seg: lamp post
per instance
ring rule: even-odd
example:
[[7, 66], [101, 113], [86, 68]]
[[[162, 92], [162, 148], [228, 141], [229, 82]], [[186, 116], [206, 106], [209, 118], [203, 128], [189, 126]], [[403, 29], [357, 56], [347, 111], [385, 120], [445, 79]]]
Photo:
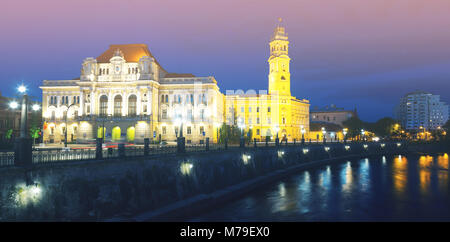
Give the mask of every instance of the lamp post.
[[323, 142], [325, 145], [326, 141], [326, 131], [325, 127], [322, 127], [321, 130], [322, 130], [323, 138]]
[[346, 139], [347, 131], [349, 129], [345, 128], [343, 130], [343, 137], [344, 135], [343, 140], [344, 138], [344, 143], [346, 143]]
[[305, 130], [303, 125], [301, 125], [301, 129], [302, 139], [301, 141], [302, 145], [303, 145], [305, 141], [304, 136], [304, 135], [306, 131], [307, 130]]
[[220, 123], [217, 123], [215, 124], [216, 128], [216, 135], [217, 143], [219, 143], [219, 133]]
[[243, 131], [245, 127], [244, 121], [242, 117], [240, 117], [238, 123], [238, 127], [241, 131], [240, 143], [240, 147], [244, 147], [245, 146], [244, 135]]
[[[32, 161], [32, 143], [30, 137], [29, 139], [27, 133], [28, 111], [28, 96], [26, 93], [27, 89], [24, 85], [20, 85], [17, 90], [22, 94], [21, 114], [20, 131], [20, 135], [19, 139], [15, 140], [15, 149], [14, 147], [15, 153], [14, 157], [15, 161], [15, 164], [26, 166], [30, 165]], [[15, 109], [19, 107], [19, 103], [13, 100], [9, 105], [11, 109]], [[33, 110], [36, 111], [40, 109], [39, 105], [35, 104], [32, 107]]]
[[275, 142], [277, 147], [279, 144], [279, 139], [278, 135], [279, 129], [279, 125], [277, 125], [279, 124], [275, 125], [274, 129], [276, 133], [276, 137]]
[[[74, 103], [73, 103], [69, 105], [67, 109], [67, 111], [65, 117], [65, 138], [64, 147], [67, 147], [67, 130], [68, 132], [67, 118], [69, 111], [70, 107], [74, 106], [76, 104]], [[104, 133], [103, 131], [102, 129], [102, 133]]]

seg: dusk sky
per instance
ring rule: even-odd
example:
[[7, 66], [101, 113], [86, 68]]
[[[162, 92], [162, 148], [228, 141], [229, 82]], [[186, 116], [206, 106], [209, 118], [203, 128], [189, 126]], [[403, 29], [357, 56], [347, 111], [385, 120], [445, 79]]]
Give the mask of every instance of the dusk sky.
[[96, 57], [106, 50], [110, 44], [145, 43], [161, 65], [170, 72], [189, 73], [199, 76], [215, 76], [222, 92], [231, 89], [268, 89], [268, 74], [269, 40], [277, 21], [277, 17], [281, 17], [289, 35], [291, 64], [291, 90], [293, 97], [310, 99], [311, 107], [333, 104], [348, 109], [357, 108], [361, 118], [367, 121], [374, 121], [385, 116], [392, 116], [394, 106], [404, 94], [419, 89], [441, 95], [444, 101], [450, 103], [450, 0], [302, 0], [285, 1], [247, 0], [202, 0], [128, 1], [100, 0], [38, 0], [3, 0], [0, 9], [0, 90], [3, 95], [9, 96], [14, 95], [16, 87], [23, 81], [31, 90], [31, 95], [42, 96], [39, 87], [44, 79], [51, 80], [73, 79], [79, 77], [82, 60], [87, 57]]

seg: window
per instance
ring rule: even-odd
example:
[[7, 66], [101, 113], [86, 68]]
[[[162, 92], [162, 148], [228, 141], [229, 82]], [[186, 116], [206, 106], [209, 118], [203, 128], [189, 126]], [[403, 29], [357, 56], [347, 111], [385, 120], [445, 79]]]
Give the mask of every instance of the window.
[[203, 135], [204, 129], [204, 127], [202, 126], [200, 126], [200, 135]]
[[244, 110], [244, 107], [241, 107], [241, 111], [243, 114]]
[[122, 97], [120, 95], [116, 95], [118, 96], [115, 96], [114, 101], [114, 116], [121, 116], [122, 112], [121, 113], [122, 103]]
[[252, 119], [250, 117], [248, 120], [249, 125], [250, 124], [252, 124]]
[[257, 129], [256, 132], [257, 135], [260, 135], [260, 129]]
[[147, 113], [147, 106], [145, 103], [143, 106], [143, 112], [146, 113]]
[[285, 124], [286, 122], [286, 120], [283, 116], [282, 121], [282, 123]]
[[108, 103], [108, 97], [106, 95], [102, 95], [104, 96], [101, 96], [100, 101], [100, 116], [105, 116], [107, 115]]
[[203, 119], [204, 119], [204, 109], [201, 109], [200, 112], [200, 118]]
[[268, 112], [271, 112], [271, 107], [268, 107]]
[[271, 124], [271, 118], [269, 116], [268, 120], [268, 124]]
[[188, 126], [187, 129], [187, 134], [190, 135], [191, 133], [191, 126]]
[[77, 96], [77, 102], [79, 105], [80, 101], [80, 96]]
[[162, 119], [167, 119], [167, 110], [165, 109], [163, 110], [162, 111]]
[[260, 124], [260, 118], [258, 116], [257, 120], [257, 124]]
[[165, 95], [165, 103], [168, 103], [168, 95]]
[[259, 112], [259, 107], [257, 107], [257, 112]]
[[249, 113], [252, 112], [252, 108], [250, 106], [249, 109]]
[[52, 111], [51, 118], [53, 120], [55, 120], [55, 111]]
[[162, 134], [165, 135], [166, 133], [166, 128], [164, 125], [162, 128]]
[[128, 101], [128, 115], [131, 116], [135, 116], [137, 113], [136, 107], [137, 107], [136, 105], [137, 99], [136, 95], [132, 94], [134, 95], [129, 96]]

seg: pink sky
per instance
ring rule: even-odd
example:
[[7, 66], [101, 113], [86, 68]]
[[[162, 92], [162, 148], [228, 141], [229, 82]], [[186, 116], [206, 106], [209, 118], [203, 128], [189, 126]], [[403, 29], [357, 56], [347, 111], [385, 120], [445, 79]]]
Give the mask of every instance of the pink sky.
[[[332, 103], [349, 108], [362, 105], [359, 109], [370, 109], [379, 105], [394, 104], [400, 96], [416, 88], [426, 89], [443, 95], [448, 102], [449, 96], [444, 94], [443, 87], [449, 88], [450, 60], [450, 0], [319, 0], [270, 1], [262, 0], [242, 1], [188, 0], [145, 1], [83, 0], [74, 1], [24, 0], [4, 0], [0, 9], [0, 42], [1, 64], [0, 82], [12, 82], [20, 79], [29, 82], [39, 95], [38, 86], [43, 79], [61, 79], [78, 77], [81, 63], [85, 57], [97, 56], [111, 44], [130, 43], [146, 43], [163, 67], [172, 72], [189, 72], [199, 75], [215, 75], [223, 92], [227, 89], [267, 89], [267, 74], [268, 40], [278, 17], [282, 17], [291, 41], [292, 94], [298, 97], [311, 99], [312, 105], [324, 105]], [[379, 93], [383, 103], [376, 97], [348, 97], [352, 92], [361, 92], [375, 82], [381, 85], [394, 84], [392, 93]], [[410, 70], [425, 70], [413, 76], [399, 73], [411, 73]], [[348, 98], [341, 101], [337, 92], [346, 94]], [[376, 117], [391, 114], [391, 109], [380, 113]], [[24, 59], [33, 65], [23, 69]], [[370, 119], [375, 118], [368, 111], [365, 116]], [[323, 91], [324, 86], [334, 90]], [[2, 93], [11, 92], [4, 87]], [[403, 87], [410, 83], [410, 89]]]

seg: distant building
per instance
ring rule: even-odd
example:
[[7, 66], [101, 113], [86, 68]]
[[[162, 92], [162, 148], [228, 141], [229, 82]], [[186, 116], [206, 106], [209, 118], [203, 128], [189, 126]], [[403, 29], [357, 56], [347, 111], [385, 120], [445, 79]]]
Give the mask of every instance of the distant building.
[[449, 106], [440, 100], [440, 95], [434, 95], [430, 93], [422, 91], [416, 91], [407, 94], [401, 98], [399, 105], [397, 107], [396, 114], [397, 118], [405, 129], [414, 130], [420, 129], [422, 127], [429, 130], [432, 129], [436, 129], [440, 126], [444, 125], [448, 119]]
[[313, 122], [322, 122], [336, 124], [342, 127], [343, 126], [343, 122], [352, 117], [357, 116], [357, 112], [356, 109], [353, 111], [348, 110], [344, 110], [344, 108], [340, 108], [336, 107], [333, 103], [329, 106], [325, 106], [327, 107], [321, 108], [317, 107], [317, 106], [310, 109], [310, 121]]

